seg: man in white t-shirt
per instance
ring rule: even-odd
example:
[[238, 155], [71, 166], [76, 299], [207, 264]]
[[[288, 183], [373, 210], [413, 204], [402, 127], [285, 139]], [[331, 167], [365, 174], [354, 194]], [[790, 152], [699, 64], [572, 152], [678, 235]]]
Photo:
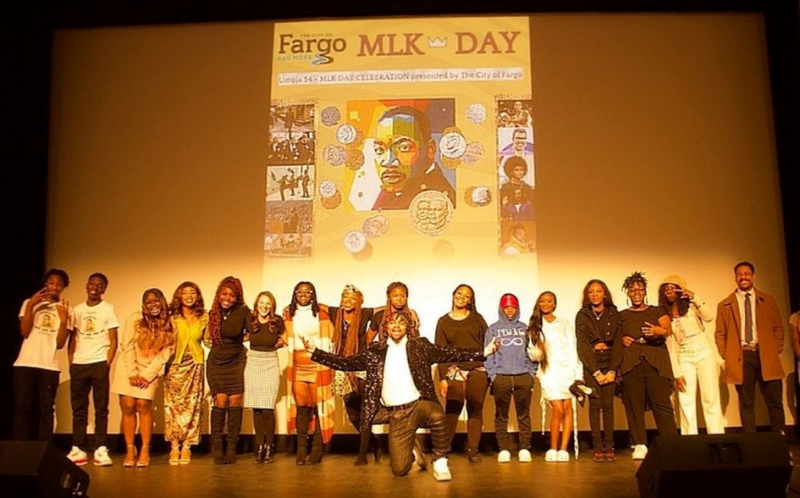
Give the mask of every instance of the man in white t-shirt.
[[[17, 359], [14, 364], [13, 382], [14, 394], [14, 421], [13, 438], [19, 440], [36, 439], [44, 441], [51, 441], [54, 430], [54, 417], [55, 403], [61, 367], [66, 360], [63, 349], [73, 325], [73, 316], [68, 302], [60, 296], [69, 284], [69, 277], [63, 269], [51, 268], [43, 276], [41, 289], [24, 301], [19, 313], [20, 323], [20, 330], [23, 340]], [[38, 429], [35, 434], [31, 434], [32, 422], [35, 418], [34, 405], [38, 407]]]
[[103, 273], [93, 273], [88, 279], [86, 286], [87, 300], [74, 308], [75, 326], [70, 336], [69, 347], [71, 400], [73, 415], [73, 446], [67, 458], [78, 465], [85, 465], [88, 461], [87, 455], [86, 434], [88, 421], [89, 393], [92, 391], [95, 411], [94, 452], [94, 464], [104, 466], [113, 465], [108, 453], [107, 440], [109, 389], [109, 370], [117, 349], [117, 339], [118, 321], [114, 306], [102, 299], [108, 284], [108, 278]]

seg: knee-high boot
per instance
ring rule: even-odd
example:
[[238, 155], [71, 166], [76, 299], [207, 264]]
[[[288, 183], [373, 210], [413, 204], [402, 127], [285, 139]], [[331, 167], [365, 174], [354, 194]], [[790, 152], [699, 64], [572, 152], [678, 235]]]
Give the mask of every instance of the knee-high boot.
[[297, 448], [296, 465], [305, 465], [307, 453], [307, 442], [310, 416], [311, 412], [311, 407], [301, 406], [297, 406], [297, 413], [296, 423], [297, 431]]
[[241, 429], [243, 408], [239, 406], [235, 407], [230, 407], [228, 411], [228, 425], [227, 442], [225, 458], [226, 463], [235, 463], [236, 459], [236, 455], [237, 445]]
[[367, 454], [369, 450], [370, 443], [372, 439], [372, 435], [371, 431], [363, 431], [360, 435], [360, 439], [359, 450], [357, 458], [353, 465], [360, 466], [367, 464]]
[[210, 420], [211, 430], [211, 445], [213, 458], [216, 464], [220, 464], [225, 463], [222, 442], [222, 435], [225, 423], [227, 409], [216, 407], [212, 407]]
[[323, 449], [323, 442], [321, 424], [317, 409], [315, 407], [313, 410], [315, 422], [315, 430], [313, 436], [311, 452], [309, 458], [309, 464], [317, 464], [321, 461]]

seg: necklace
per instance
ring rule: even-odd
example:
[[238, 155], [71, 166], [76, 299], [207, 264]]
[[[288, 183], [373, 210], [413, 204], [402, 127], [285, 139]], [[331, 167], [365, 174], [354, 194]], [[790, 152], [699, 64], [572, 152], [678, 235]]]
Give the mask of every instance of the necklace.
[[229, 317], [233, 310], [232, 306], [231, 308], [228, 309], [223, 311], [222, 313], [222, 317], [223, 321], [226, 321], [228, 317]]
[[601, 318], [603, 313], [603, 310], [597, 311], [593, 310], [593, 312], [595, 316], [596, 320], [598, 320], [598, 322]]

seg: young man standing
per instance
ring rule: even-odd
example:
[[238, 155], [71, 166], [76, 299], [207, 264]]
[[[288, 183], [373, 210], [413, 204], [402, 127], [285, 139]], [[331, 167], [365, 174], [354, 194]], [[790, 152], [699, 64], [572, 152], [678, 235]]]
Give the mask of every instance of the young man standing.
[[92, 392], [95, 410], [95, 448], [93, 461], [95, 465], [106, 466], [112, 465], [112, 461], [108, 454], [107, 437], [109, 391], [109, 370], [117, 349], [117, 338], [118, 322], [114, 306], [102, 299], [108, 284], [108, 278], [103, 273], [93, 273], [86, 284], [87, 300], [74, 308], [75, 320], [75, 329], [71, 335], [69, 344], [71, 401], [73, 413], [73, 446], [67, 457], [77, 465], [85, 465], [88, 461], [86, 450], [86, 433], [88, 421], [89, 393]]

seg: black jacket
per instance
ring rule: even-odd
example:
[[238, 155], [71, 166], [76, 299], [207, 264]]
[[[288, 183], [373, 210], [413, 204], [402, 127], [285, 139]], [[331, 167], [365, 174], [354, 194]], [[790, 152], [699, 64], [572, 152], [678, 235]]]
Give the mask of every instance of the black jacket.
[[[347, 358], [331, 354], [317, 348], [312, 355], [313, 361], [337, 370], [352, 371], [366, 371], [366, 380], [364, 396], [361, 409], [361, 431], [370, 430], [371, 423], [381, 404], [381, 399], [387, 344], [384, 342], [370, 345], [365, 351]], [[485, 359], [482, 351], [467, 349], [449, 349], [434, 345], [425, 338], [409, 338], [406, 346], [410, 370], [416, 387], [422, 398], [438, 403], [438, 399], [434, 386], [431, 368], [433, 364], [447, 362], [480, 361]]]

